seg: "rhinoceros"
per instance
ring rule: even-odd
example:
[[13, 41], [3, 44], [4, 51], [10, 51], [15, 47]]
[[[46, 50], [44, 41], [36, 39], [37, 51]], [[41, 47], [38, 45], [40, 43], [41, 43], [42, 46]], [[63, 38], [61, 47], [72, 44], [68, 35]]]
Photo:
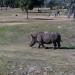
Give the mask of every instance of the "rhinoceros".
[[45, 48], [44, 44], [51, 44], [51, 42], [54, 46], [54, 49], [59, 48], [60, 48], [61, 44], [60, 46], [61, 38], [61, 37], [60, 33], [56, 32], [39, 32], [35, 33], [32, 33], [31, 36], [32, 39], [30, 43], [30, 47], [34, 46], [37, 42], [39, 44], [38, 48], [40, 48], [40, 46], [44, 47]]

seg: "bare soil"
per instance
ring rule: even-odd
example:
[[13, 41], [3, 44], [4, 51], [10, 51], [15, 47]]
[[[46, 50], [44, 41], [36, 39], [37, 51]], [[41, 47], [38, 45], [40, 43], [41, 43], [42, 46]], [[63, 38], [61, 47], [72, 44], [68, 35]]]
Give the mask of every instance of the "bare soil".
[[[0, 44], [0, 58], [1, 58], [0, 60], [5, 63], [4, 64], [8, 65], [6, 67], [6, 69], [8, 69], [3, 71], [7, 71], [9, 75], [13, 74], [14, 75], [18, 74], [18, 75], [23, 73], [25, 72], [26, 74], [25, 67], [26, 69], [28, 65], [34, 66], [36, 65], [40, 66], [39, 65], [44, 67], [45, 66], [49, 67], [53, 66], [52, 67], [49, 71], [51, 75], [75, 75], [75, 47], [63, 47], [60, 49], [56, 49], [55, 51], [51, 45], [51, 48], [47, 49], [42, 48], [38, 49], [37, 46], [32, 47], [34, 48], [29, 47], [28, 43], [29, 44], [27, 41], [28, 41], [28, 38], [25, 39], [21, 37], [22, 41], [21, 39], [21, 42], [17, 43], [16, 42], [12, 44], [13, 43], [9, 44]], [[25, 15], [20, 15], [16, 16], [14, 15], [12, 16], [6, 16], [6, 17], [4, 16], [0, 17], [0, 27], [11, 26], [15, 26], [24, 25], [24, 26], [30, 23], [29, 22], [29, 21], [33, 21], [33, 19], [35, 23], [33, 24], [35, 24], [37, 20], [41, 21], [42, 20], [47, 22], [47, 20], [50, 24], [50, 20], [52, 22], [56, 22], [56, 23], [60, 21], [62, 24], [62, 20], [63, 22], [70, 21], [73, 19], [69, 19], [65, 16], [60, 16], [56, 17], [52, 16], [29, 16], [29, 20], [27, 20]], [[58, 28], [61, 29], [61, 23], [59, 26], [58, 24]], [[68, 41], [67, 43], [69, 44], [70, 42]], [[50, 75], [46, 73], [45, 75]], [[73, 39], [74, 44], [73, 45], [75, 44], [74, 40]], [[51, 69], [52, 69], [54, 70], [51, 71]], [[39, 75], [41, 75], [40, 73]], [[38, 23], [39, 25], [39, 22]], [[64, 27], [65, 29], [65, 26]]]

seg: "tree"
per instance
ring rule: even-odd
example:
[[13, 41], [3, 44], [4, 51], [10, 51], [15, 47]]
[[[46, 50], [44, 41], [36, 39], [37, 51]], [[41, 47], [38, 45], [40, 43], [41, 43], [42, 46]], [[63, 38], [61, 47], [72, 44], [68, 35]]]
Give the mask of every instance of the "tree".
[[50, 9], [54, 9], [53, 8], [55, 5], [55, 0], [50, 0], [47, 6], [48, 7], [50, 7]]
[[15, 0], [9, 0], [9, 5], [11, 8], [15, 8]]
[[0, 0], [0, 3], [1, 11], [4, 4], [4, 0]]
[[38, 12], [40, 12], [39, 8], [43, 6], [44, 4], [44, 0], [36, 0], [34, 4], [34, 7], [38, 7]]
[[75, 20], [75, 3], [73, 3], [71, 7], [71, 10], [74, 15], [73, 17]]
[[63, 0], [50, 0], [48, 3], [48, 7], [52, 8], [51, 9], [56, 6], [59, 8], [61, 8], [64, 4], [65, 6], [65, 1]]
[[5, 0], [4, 3], [4, 4], [6, 8], [6, 11], [9, 5], [9, 0]]
[[[25, 10], [27, 14], [27, 20], [28, 18], [28, 10], [31, 10], [35, 7], [37, 7], [41, 6], [42, 2], [42, 0], [20, 0], [21, 9], [24, 11]], [[41, 2], [41, 3], [40, 4], [40, 2]]]
[[20, 1], [19, 3], [20, 0], [0, 0], [0, 6], [2, 10], [2, 7], [6, 7], [6, 11], [7, 9], [7, 7], [16, 8], [14, 7], [19, 7], [20, 3], [19, 5]]
[[[48, 7], [50, 8], [50, 11], [54, 9], [52, 8], [59, 5], [58, 4], [56, 0], [50, 0], [47, 6]], [[50, 17], [50, 12], [49, 15]], [[55, 14], [56, 16], [56, 13]]]
[[20, 0], [15, 0], [15, 2], [14, 3], [16, 8], [20, 7]]
[[75, 18], [75, 0], [72, 0], [69, 7], [70, 7], [69, 10], [69, 16], [73, 14], [73, 18]]
[[28, 10], [32, 10], [33, 8], [33, 0], [22, 0], [20, 1], [21, 9], [24, 11], [25, 10], [27, 14], [27, 20], [28, 18]]

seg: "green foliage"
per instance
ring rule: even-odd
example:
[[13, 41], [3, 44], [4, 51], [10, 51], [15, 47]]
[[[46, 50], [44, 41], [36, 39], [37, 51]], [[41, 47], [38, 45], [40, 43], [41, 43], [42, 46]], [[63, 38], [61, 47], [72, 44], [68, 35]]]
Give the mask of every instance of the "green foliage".
[[48, 4], [46, 5], [52, 9], [54, 6], [61, 6], [65, 5], [65, 1], [63, 0], [50, 0]]
[[49, 7], [52, 9], [56, 4], [55, 5], [55, 0], [51, 0], [48, 4], [48, 8]]
[[39, 7], [43, 4], [44, 0], [20, 0], [20, 5], [22, 10], [25, 11], [26, 11], [27, 15], [27, 19], [28, 17], [28, 10], [31, 10], [35, 7]]
[[30, 10], [34, 9], [33, 8], [34, 1], [32, 0], [20, 0], [20, 4], [21, 8], [27, 11]]
[[3, 7], [9, 7], [7, 6], [14, 8], [15, 7], [19, 7], [20, 4], [19, 3], [20, 0], [0, 0], [0, 6]]
[[0, 5], [2, 8], [4, 0], [0, 0]]
[[34, 5], [34, 1], [32, 0], [20, 0], [20, 5], [22, 10], [24, 11], [25, 10], [27, 14], [27, 20], [28, 18], [28, 10], [32, 10], [34, 6], [32, 5]]
[[[5, 7], [8, 7], [8, 6], [13, 8], [15, 8], [15, 7], [20, 7], [20, 4], [22, 4], [22, 5], [25, 4], [27, 9], [27, 8], [31, 10], [33, 9], [33, 7], [41, 7], [41, 6], [44, 6], [45, 2], [47, 3], [47, 6], [51, 5], [50, 6], [54, 6], [54, 5], [63, 5], [63, 4], [67, 4], [67, 3], [74, 2], [75, 0], [0, 0], [0, 6], [3, 7], [5, 6]], [[19, 3], [22, 2], [22, 3]], [[22, 4], [22, 3], [24, 3]]]
[[34, 4], [35, 7], [40, 7], [44, 5], [44, 0], [33, 0], [35, 1]]
[[22, 8], [25, 8], [27, 11], [27, 9], [31, 10], [35, 7], [41, 6], [43, 4], [44, 0], [21, 0], [20, 3]]

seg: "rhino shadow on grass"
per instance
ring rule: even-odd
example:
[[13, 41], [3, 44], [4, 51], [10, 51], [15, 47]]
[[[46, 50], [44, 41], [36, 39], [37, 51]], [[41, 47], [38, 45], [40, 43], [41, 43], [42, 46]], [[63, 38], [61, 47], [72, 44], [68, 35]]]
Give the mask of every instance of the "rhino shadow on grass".
[[[69, 47], [63, 46], [65, 47], [60, 47], [60, 50], [65, 49], [63, 50], [69, 49], [67, 50], [73, 49], [74, 51], [75, 47]], [[53, 49], [53, 47], [45, 47], [45, 49]], [[37, 47], [33, 47], [31, 48], [35, 48]], [[58, 49], [57, 47], [56, 49]], [[42, 47], [41, 46], [41, 48], [42, 48]]]
[[[42, 47], [46, 49], [54, 49], [52, 48], [57, 49], [75, 49], [75, 46], [61, 46], [61, 42], [64, 42], [62, 41], [61, 41], [61, 37], [60, 33], [56, 32], [39, 32], [35, 33], [32, 33], [31, 36], [30, 47], [33, 47], [34, 46], [35, 49], [35, 46], [34, 45], [37, 43], [38, 44], [38, 48], [42, 48]], [[53, 44], [53, 47], [46, 47], [46, 44], [50, 44], [48, 45]]]
[[68, 47], [64, 46], [66, 47], [62, 47], [59, 49], [75, 49], [75, 47]]
[[[75, 47], [68, 47], [64, 46], [66, 47], [60, 47], [60, 49], [65, 49], [63, 50], [68, 49], [75, 49]], [[53, 49], [53, 47], [45, 47], [45, 49]], [[58, 49], [57, 47], [56, 49]]]

